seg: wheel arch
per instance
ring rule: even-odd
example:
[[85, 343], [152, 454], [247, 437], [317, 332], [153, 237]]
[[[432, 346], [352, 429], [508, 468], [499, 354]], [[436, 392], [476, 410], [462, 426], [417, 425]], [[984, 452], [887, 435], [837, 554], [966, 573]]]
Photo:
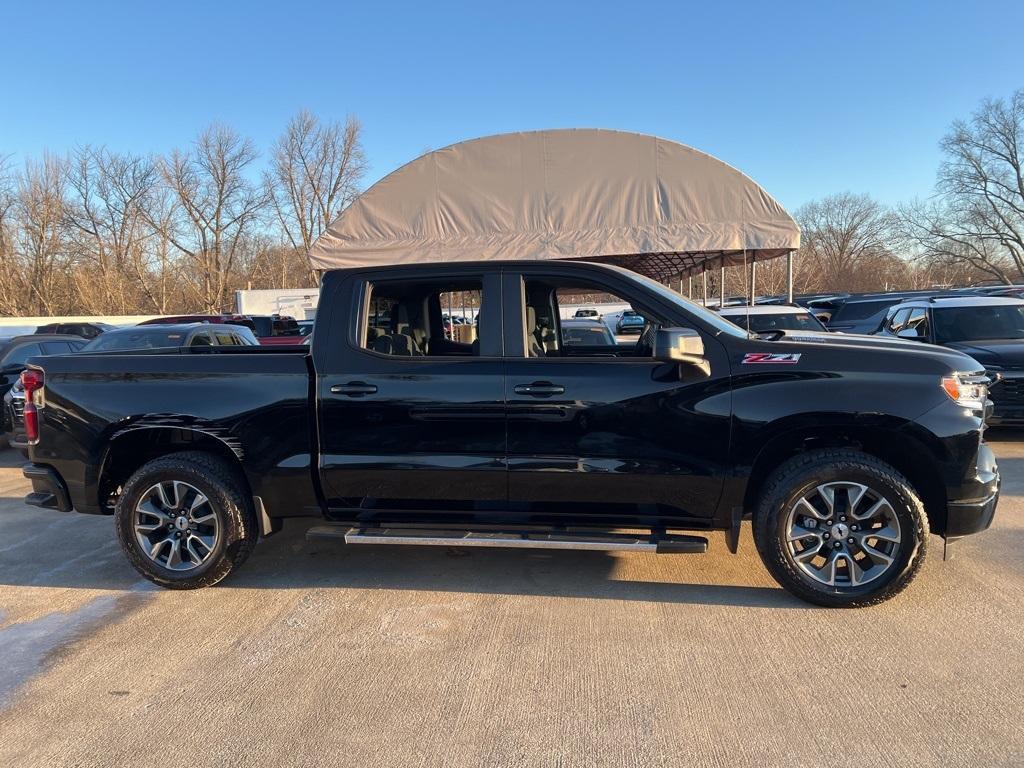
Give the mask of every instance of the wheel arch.
[[97, 484], [97, 503], [103, 510], [109, 510], [118, 490], [130, 476], [146, 463], [160, 457], [188, 451], [207, 453], [218, 457], [234, 470], [241, 485], [241, 489], [247, 498], [253, 499], [253, 490], [242, 464], [243, 455], [240, 446], [212, 431], [194, 426], [140, 424], [114, 433], [110, 438], [102, 461]]
[[806, 451], [821, 448], [852, 448], [874, 456], [890, 465], [908, 480], [922, 501], [933, 531], [940, 532], [945, 529], [947, 510], [946, 488], [940, 472], [936, 471], [937, 447], [929, 444], [928, 437], [908, 428], [909, 422], [897, 424], [888, 423], [861, 424], [850, 422], [824, 425], [805, 425], [778, 432], [764, 442], [753, 461], [744, 494], [743, 507], [746, 515], [755, 510], [765, 482], [774, 470], [793, 456]]

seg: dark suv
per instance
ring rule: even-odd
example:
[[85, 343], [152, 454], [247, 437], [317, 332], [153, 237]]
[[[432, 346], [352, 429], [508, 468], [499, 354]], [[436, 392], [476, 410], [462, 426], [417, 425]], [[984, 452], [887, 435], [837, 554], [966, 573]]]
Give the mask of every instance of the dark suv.
[[989, 390], [994, 407], [986, 422], [990, 424], [1024, 424], [1024, 300], [1013, 298], [967, 295], [922, 298], [905, 301], [890, 308], [878, 334], [950, 347], [969, 355], [983, 365], [996, 381]]
[[61, 322], [40, 326], [36, 329], [35, 334], [58, 335], [71, 335], [90, 340], [116, 327], [110, 324], [99, 322]]

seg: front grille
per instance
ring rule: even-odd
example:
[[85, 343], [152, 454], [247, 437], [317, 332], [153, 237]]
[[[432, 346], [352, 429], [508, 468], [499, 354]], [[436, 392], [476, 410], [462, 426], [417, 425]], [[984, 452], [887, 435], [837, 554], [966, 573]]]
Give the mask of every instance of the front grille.
[[1024, 405], [1024, 377], [1004, 377], [990, 388], [990, 396], [994, 404], [998, 406], [1009, 405]]

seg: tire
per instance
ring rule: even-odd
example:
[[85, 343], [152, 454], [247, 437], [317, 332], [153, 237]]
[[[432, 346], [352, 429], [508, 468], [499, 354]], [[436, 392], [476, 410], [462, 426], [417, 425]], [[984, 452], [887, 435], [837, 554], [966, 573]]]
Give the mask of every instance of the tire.
[[[115, 508], [115, 522], [120, 544], [132, 566], [145, 578], [163, 587], [174, 589], [194, 589], [217, 584], [243, 563], [252, 551], [258, 537], [255, 513], [238, 472], [216, 456], [201, 452], [182, 452], [155, 459], [145, 464], [127, 480]], [[151, 542], [161, 542], [155, 557], [148, 552]], [[179, 562], [174, 562], [175, 539], [177, 544]], [[178, 518], [186, 519], [186, 526], [177, 527]], [[166, 504], [165, 501], [181, 500], [179, 504]], [[150, 528], [156, 529], [149, 533], [140, 532]]]
[[[910, 483], [891, 466], [871, 455], [852, 449], [822, 449], [800, 454], [780, 465], [765, 482], [753, 520], [754, 541], [765, 566], [782, 587], [803, 600], [826, 607], [861, 607], [881, 603], [902, 591], [914, 578], [925, 560], [929, 527], [923, 505]], [[867, 517], [874, 510], [880, 510], [875, 518]]]

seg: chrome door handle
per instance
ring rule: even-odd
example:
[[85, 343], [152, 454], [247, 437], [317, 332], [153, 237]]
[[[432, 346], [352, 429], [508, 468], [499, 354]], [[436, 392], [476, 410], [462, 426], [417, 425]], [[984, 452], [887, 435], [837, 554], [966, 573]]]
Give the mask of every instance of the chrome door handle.
[[564, 386], [544, 381], [534, 382], [528, 385], [516, 385], [513, 391], [517, 394], [541, 397], [563, 394], [566, 391]]
[[337, 385], [331, 386], [330, 391], [333, 394], [340, 394], [355, 397], [359, 397], [369, 394], [373, 394], [377, 392], [377, 386], [367, 384], [363, 382], [355, 381], [357, 382], [350, 382], [344, 385]]

